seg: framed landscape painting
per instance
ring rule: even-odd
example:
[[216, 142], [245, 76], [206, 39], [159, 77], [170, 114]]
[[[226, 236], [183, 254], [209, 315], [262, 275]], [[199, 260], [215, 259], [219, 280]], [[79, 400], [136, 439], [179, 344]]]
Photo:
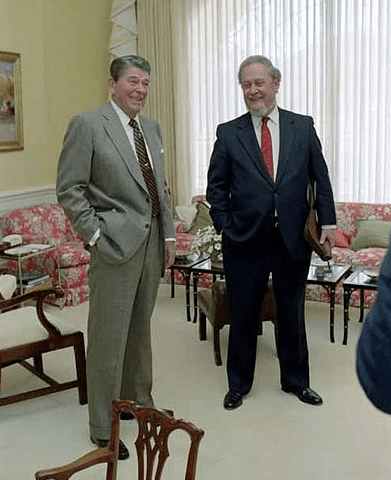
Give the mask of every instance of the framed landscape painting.
[[21, 65], [20, 54], [0, 51], [0, 151], [23, 150], [22, 102], [21, 81]]

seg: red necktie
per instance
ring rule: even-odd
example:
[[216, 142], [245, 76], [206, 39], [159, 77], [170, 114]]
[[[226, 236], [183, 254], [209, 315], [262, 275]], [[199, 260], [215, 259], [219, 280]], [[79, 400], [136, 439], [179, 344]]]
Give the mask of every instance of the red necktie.
[[262, 117], [261, 136], [261, 147], [262, 155], [264, 159], [266, 166], [272, 179], [274, 180], [273, 155], [272, 148], [272, 141], [270, 131], [267, 125], [267, 121], [269, 120], [269, 117]]

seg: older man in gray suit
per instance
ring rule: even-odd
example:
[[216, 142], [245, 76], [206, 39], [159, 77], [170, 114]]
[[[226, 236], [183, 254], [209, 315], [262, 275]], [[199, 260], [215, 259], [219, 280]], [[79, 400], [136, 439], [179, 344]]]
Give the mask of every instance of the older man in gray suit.
[[[107, 445], [110, 434], [112, 400], [118, 397], [133, 400], [142, 405], [153, 405], [152, 391], [152, 362], [150, 320], [156, 299], [160, 278], [163, 271], [172, 264], [175, 256], [175, 240], [174, 225], [165, 188], [164, 161], [161, 132], [157, 122], [138, 115], [148, 96], [151, 67], [146, 59], [131, 55], [117, 58], [111, 63], [109, 84], [113, 100], [106, 106], [77, 116], [71, 120], [65, 138], [58, 166], [57, 191], [58, 200], [81, 235], [91, 253], [91, 264], [89, 273], [90, 301], [88, 325], [87, 373], [91, 441], [100, 446]], [[125, 445], [120, 442], [119, 458], [127, 458], [129, 454]]]

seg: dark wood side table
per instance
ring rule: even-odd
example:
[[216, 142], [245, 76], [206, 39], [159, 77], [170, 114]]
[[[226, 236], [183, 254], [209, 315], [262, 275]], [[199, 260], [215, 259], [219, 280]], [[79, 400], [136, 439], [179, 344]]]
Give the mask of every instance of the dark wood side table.
[[185, 280], [186, 298], [186, 303], [187, 321], [191, 321], [191, 317], [190, 292], [190, 282], [193, 271], [192, 268], [201, 262], [205, 261], [205, 257], [200, 257], [196, 254], [190, 254], [186, 255], [182, 255], [175, 258], [174, 264], [170, 267], [171, 279], [171, 298], [175, 298], [175, 279], [174, 274], [175, 270], [179, 271], [182, 275]]
[[307, 284], [313, 284], [322, 286], [328, 291], [330, 298], [330, 342], [335, 343], [334, 328], [335, 306], [335, 294], [336, 286], [349, 271], [351, 268], [349, 264], [330, 264], [330, 268], [324, 267], [323, 275], [318, 275], [319, 269], [319, 265], [310, 265], [309, 273], [307, 279]]
[[343, 283], [344, 297], [344, 328], [343, 345], [347, 345], [348, 335], [349, 311], [350, 298], [353, 291], [358, 289], [360, 292], [360, 313], [359, 322], [363, 322], [365, 309], [364, 304], [364, 291], [367, 290], [377, 291], [377, 284], [375, 280], [364, 272], [368, 267], [360, 266], [359, 265]]
[[193, 298], [194, 310], [193, 323], [197, 323], [198, 311], [198, 279], [200, 274], [208, 273], [213, 275], [213, 281], [215, 281], [217, 277], [224, 278], [224, 270], [222, 264], [214, 264], [210, 258], [208, 258], [191, 267], [191, 272], [193, 276]]

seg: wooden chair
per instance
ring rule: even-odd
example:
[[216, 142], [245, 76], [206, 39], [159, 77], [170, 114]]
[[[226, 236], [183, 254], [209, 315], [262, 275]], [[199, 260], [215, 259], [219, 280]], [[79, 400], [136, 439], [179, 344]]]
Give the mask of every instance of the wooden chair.
[[[0, 406], [6, 405], [60, 391], [73, 388], [78, 388], [80, 404], [87, 404], [87, 398], [85, 352], [83, 333], [52, 315], [46, 314], [43, 307], [44, 298], [48, 295], [62, 296], [62, 291], [57, 287], [48, 289], [36, 290], [5, 300], [1, 297], [0, 302], [0, 342], [0, 389], [2, 384], [1, 379], [1, 372], [3, 368], [15, 364], [19, 364], [49, 385], [21, 393], [0, 398]], [[47, 375], [44, 370], [43, 354], [63, 349], [72, 346], [74, 350], [77, 375], [76, 379], [71, 381], [59, 382]], [[32, 358], [32, 362], [27, 360]]]
[[[231, 322], [228, 301], [226, 294], [225, 280], [216, 280], [211, 289], [206, 289], [198, 291], [199, 325], [199, 337], [201, 341], [206, 340], [206, 318], [208, 318], [213, 328], [213, 337], [215, 364], [218, 366], [222, 365], [220, 346], [220, 330]], [[278, 332], [277, 321], [277, 314], [276, 303], [273, 291], [272, 282], [269, 280], [268, 288], [265, 295], [259, 320], [258, 334], [262, 334], [263, 330], [262, 323], [265, 321], [272, 321], [274, 325], [275, 340], [277, 345]]]
[[67, 480], [74, 474], [89, 467], [102, 463], [107, 463], [106, 480], [116, 480], [119, 437], [120, 415], [121, 411], [131, 411], [138, 423], [138, 435], [135, 442], [138, 462], [138, 480], [160, 480], [166, 461], [169, 456], [168, 442], [170, 434], [176, 430], [182, 430], [188, 433], [190, 442], [186, 465], [185, 480], [195, 480], [196, 466], [199, 447], [204, 431], [189, 422], [180, 419], [176, 419], [164, 411], [151, 407], [142, 407], [130, 401], [122, 400], [113, 401], [111, 433], [109, 446], [96, 449], [74, 461], [64, 466], [40, 471], [35, 474], [35, 480]]

